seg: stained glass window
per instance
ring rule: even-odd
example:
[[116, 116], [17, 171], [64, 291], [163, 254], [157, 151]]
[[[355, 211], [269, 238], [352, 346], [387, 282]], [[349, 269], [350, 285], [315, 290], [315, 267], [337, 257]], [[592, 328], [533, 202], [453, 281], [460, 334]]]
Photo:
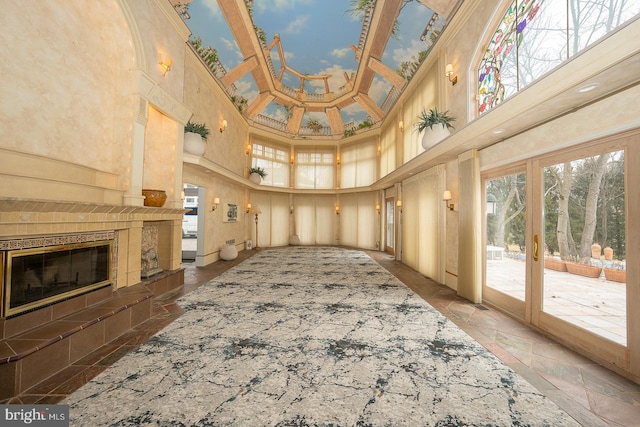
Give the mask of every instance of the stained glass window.
[[533, 20], [544, 0], [516, 0], [509, 6], [484, 55], [479, 66], [478, 89], [479, 98], [478, 103], [479, 112], [483, 113], [493, 108], [518, 90], [517, 79], [517, 46], [523, 41], [523, 32], [527, 25]]
[[607, 0], [513, 0], [510, 4], [491, 39], [478, 67], [478, 112], [482, 114], [494, 108], [507, 98], [542, 76], [583, 49], [591, 45], [617, 27], [640, 14], [640, 0], [627, 0], [620, 2], [611, 2]]

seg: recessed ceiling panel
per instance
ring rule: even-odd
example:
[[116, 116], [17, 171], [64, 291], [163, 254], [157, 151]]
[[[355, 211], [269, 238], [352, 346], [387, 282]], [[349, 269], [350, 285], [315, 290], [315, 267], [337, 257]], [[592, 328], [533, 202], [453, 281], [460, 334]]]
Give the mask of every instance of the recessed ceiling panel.
[[[257, 59], [265, 70], [260, 73], [248, 72], [233, 83], [233, 91], [226, 87], [227, 92], [245, 99], [249, 105], [257, 98], [258, 93], [271, 92], [277, 101], [291, 107], [302, 108], [310, 116], [326, 124], [326, 111], [339, 112], [345, 124], [366, 122], [373, 111], [378, 121], [390, 108], [385, 102], [393, 88], [401, 90], [407, 77], [406, 68], [416, 69], [433, 40], [423, 37], [430, 22], [437, 16], [420, 0], [366, 0], [256, 0], [252, 1], [238, 0], [192, 0], [188, 6], [188, 17], [185, 22], [192, 31], [192, 39], [200, 37], [203, 46], [209, 46], [216, 50], [219, 61], [225, 73], [237, 68], [241, 75], [246, 70], [238, 66], [250, 56]], [[250, 111], [278, 120], [280, 115], [274, 103], [261, 111]], [[264, 76], [268, 76], [271, 82], [265, 87]], [[444, 21], [441, 17], [437, 29], [442, 27]], [[225, 16], [233, 20], [230, 25], [225, 20]], [[342, 128], [334, 123], [333, 130]], [[372, 70], [370, 60], [376, 61]]]

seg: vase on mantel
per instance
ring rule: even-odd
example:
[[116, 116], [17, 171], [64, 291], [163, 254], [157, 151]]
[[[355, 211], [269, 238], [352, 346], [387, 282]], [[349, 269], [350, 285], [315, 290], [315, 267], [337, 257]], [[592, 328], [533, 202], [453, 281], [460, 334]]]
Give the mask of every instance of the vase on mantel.
[[167, 195], [164, 190], [144, 189], [143, 188], [142, 193], [144, 197], [144, 206], [153, 207], [162, 207], [166, 201]]

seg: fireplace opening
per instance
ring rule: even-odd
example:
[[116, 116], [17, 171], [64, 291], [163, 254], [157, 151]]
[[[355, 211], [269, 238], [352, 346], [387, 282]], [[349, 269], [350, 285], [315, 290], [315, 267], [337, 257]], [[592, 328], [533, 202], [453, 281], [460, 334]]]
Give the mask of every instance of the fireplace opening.
[[108, 285], [112, 282], [110, 265], [112, 246], [111, 242], [104, 241], [27, 249], [6, 252], [4, 307], [4, 315], [9, 316], [36, 308]]

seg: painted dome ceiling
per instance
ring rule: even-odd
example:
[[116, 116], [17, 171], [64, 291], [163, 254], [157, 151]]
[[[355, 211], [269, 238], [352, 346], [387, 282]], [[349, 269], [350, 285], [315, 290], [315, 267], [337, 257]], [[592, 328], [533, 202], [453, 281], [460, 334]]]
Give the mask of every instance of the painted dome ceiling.
[[237, 107], [252, 125], [287, 134], [294, 139], [320, 136], [324, 138], [341, 138], [362, 128], [371, 127], [382, 121], [401, 93], [442, 29], [458, 0], [193, 0], [189, 3], [172, 1], [192, 33], [190, 41]]

